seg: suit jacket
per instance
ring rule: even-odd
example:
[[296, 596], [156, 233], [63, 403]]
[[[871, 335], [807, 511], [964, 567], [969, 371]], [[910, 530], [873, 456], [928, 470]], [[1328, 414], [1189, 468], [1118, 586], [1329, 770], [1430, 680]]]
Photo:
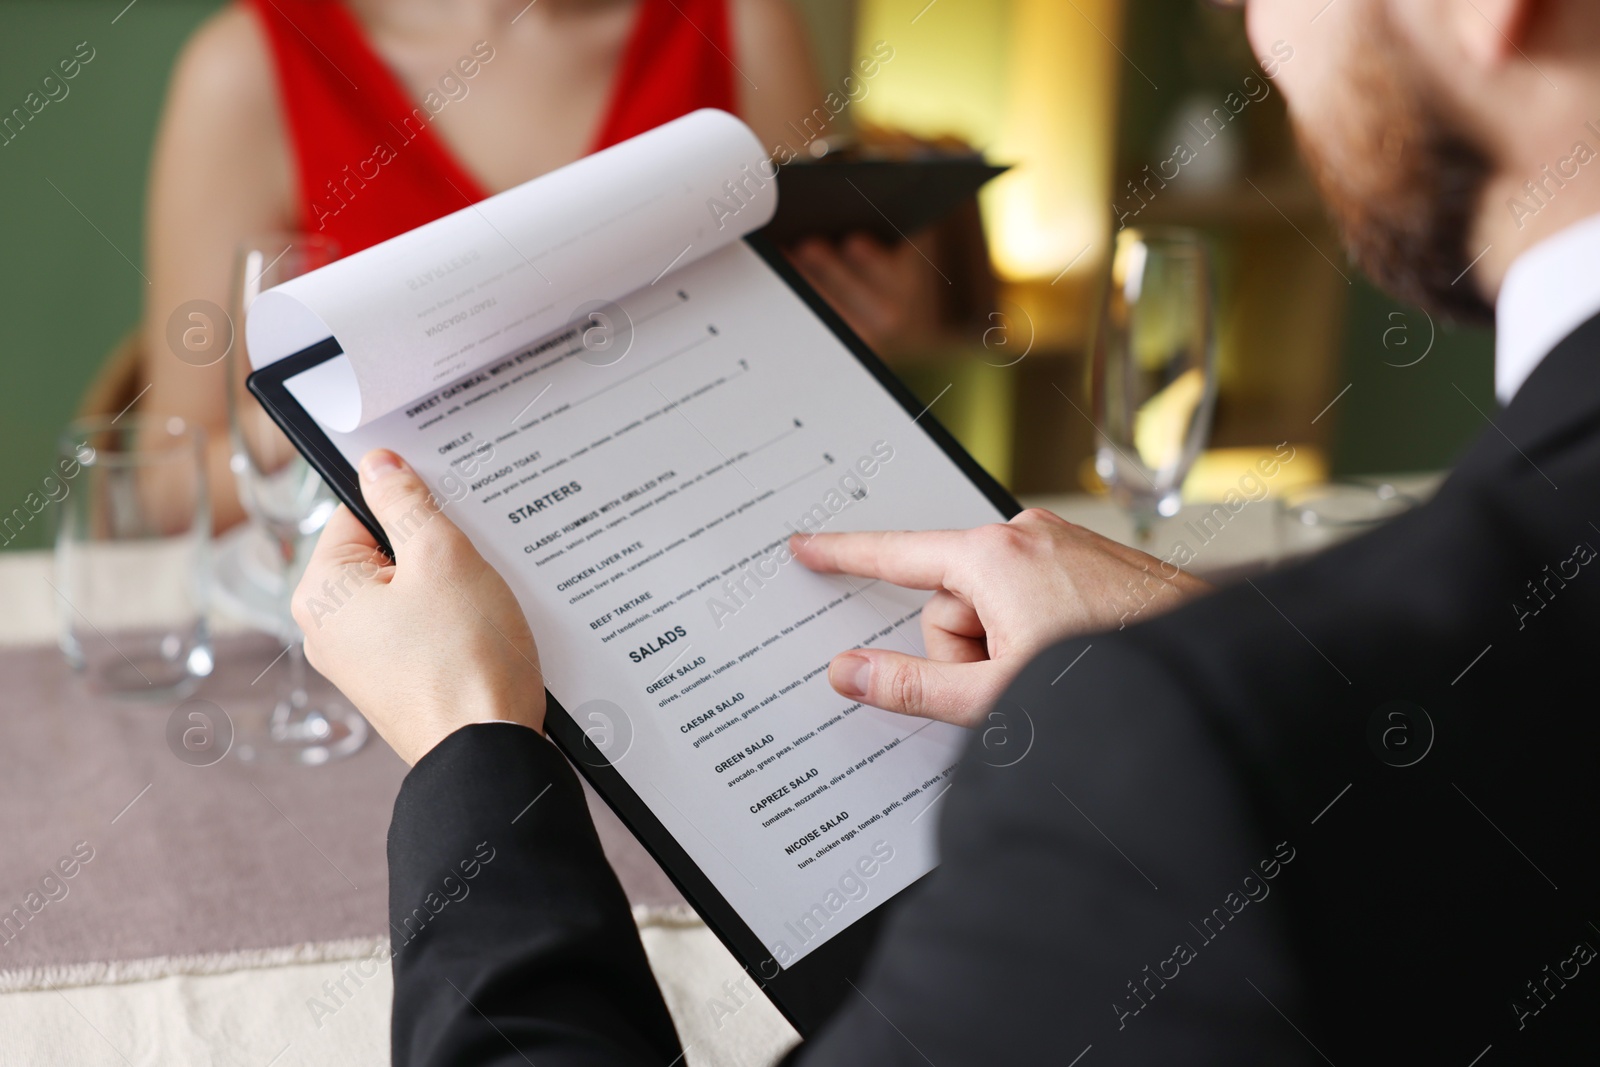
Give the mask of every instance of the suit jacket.
[[[973, 743], [942, 812], [940, 868], [897, 902], [855, 992], [820, 1032], [790, 1055], [795, 1064], [1351, 1063], [1381, 1061], [1474, 1064], [1593, 1062], [1600, 1025], [1600, 784], [1596, 668], [1600, 647], [1600, 318], [1583, 325], [1543, 362], [1428, 505], [1306, 564], [1225, 589], [1154, 621], [1060, 643], [1025, 668], [993, 712], [1009, 718], [1006, 750]], [[393, 1049], [396, 1064], [668, 1064], [681, 1050], [571, 772], [548, 742], [520, 727], [484, 724], [456, 732], [416, 765], [397, 799], [389, 849], [396, 950]], [[402, 943], [400, 930], [483, 841], [495, 854], [469, 884], [472, 904], [445, 907]]]

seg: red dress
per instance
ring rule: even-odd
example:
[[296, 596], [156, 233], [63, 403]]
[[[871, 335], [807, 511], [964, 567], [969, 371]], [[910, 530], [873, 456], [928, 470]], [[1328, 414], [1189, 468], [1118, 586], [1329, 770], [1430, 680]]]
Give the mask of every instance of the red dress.
[[[415, 101], [370, 45], [357, 19], [338, 0], [244, 0], [262, 24], [275, 62], [280, 100], [298, 171], [300, 229], [336, 239], [342, 254], [355, 252], [485, 198], [489, 194], [457, 160], [431, 126], [432, 117], [449, 106], [484, 63], [493, 61], [492, 43], [478, 45], [449, 76], [457, 79]], [[736, 112], [727, 0], [639, 0], [635, 19], [591, 153], [700, 108], [713, 107]]]

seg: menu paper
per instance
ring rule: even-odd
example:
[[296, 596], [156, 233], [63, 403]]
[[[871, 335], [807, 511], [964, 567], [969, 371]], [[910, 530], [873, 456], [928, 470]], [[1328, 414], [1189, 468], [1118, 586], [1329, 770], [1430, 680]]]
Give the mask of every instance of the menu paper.
[[[928, 593], [809, 571], [790, 557], [788, 537], [829, 531], [968, 527], [1002, 518], [997, 509], [741, 235], [770, 217], [777, 195], [752, 134], [729, 115], [702, 111], [497, 197], [492, 234], [471, 209], [263, 294], [250, 313], [249, 340], [276, 339], [278, 357], [333, 335], [350, 356], [332, 377], [312, 370], [286, 383], [351, 464], [375, 446], [402, 453], [519, 598], [538, 641], [546, 686], [593, 742], [577, 759], [610, 762], [785, 968], [933, 868], [935, 815], [967, 735], [960, 727], [879, 711], [837, 695], [825, 677], [831, 656], [861, 645], [921, 654], [920, 613]], [[427, 328], [491, 298], [495, 304], [462, 322], [448, 343]]]
[[746, 125], [726, 112], [704, 109], [264, 292], [251, 307], [245, 330], [253, 366], [260, 367], [331, 336], [345, 350], [306, 409], [327, 427], [346, 432], [478, 366], [551, 332], [573, 319], [584, 302], [614, 300], [652, 282], [664, 272], [705, 256], [767, 223], [776, 207], [776, 185], [760, 143]]

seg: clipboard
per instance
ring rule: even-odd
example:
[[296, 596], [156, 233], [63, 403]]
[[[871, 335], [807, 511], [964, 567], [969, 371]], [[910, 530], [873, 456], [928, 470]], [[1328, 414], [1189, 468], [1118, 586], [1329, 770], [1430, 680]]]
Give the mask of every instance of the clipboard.
[[[802, 1035], [812, 1034], [849, 993], [894, 898], [886, 897], [798, 960], [784, 967], [617, 768], [598, 750], [567, 708], [549, 693], [545, 731], [635, 836], [778, 1009]], [[261, 368], [248, 377], [247, 387], [302, 455], [393, 558], [394, 551], [361, 494], [354, 467], [290, 391], [290, 380], [342, 354], [338, 342], [330, 338]], [[905, 413], [914, 417], [912, 425], [949, 459], [1003, 518], [1014, 516], [1021, 507], [962, 447], [794, 269], [771, 241], [757, 232], [741, 240], [787, 285]]]
[[932, 154], [906, 159], [869, 158], [794, 162], [779, 168], [777, 177], [780, 193], [776, 214], [762, 235], [782, 247], [810, 237], [837, 238], [852, 233], [866, 232], [890, 245], [929, 225], [941, 221], [988, 182], [1011, 168], [986, 162], [980, 154]]

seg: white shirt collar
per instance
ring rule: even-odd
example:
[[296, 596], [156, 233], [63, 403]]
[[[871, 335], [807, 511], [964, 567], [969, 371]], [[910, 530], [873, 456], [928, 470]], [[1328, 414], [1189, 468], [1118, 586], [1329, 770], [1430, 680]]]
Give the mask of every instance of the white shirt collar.
[[1600, 311], [1600, 214], [1572, 225], [1534, 245], [1514, 260], [1503, 281], [1496, 305], [1495, 392], [1502, 405], [1508, 403], [1541, 361], [1569, 334]]

